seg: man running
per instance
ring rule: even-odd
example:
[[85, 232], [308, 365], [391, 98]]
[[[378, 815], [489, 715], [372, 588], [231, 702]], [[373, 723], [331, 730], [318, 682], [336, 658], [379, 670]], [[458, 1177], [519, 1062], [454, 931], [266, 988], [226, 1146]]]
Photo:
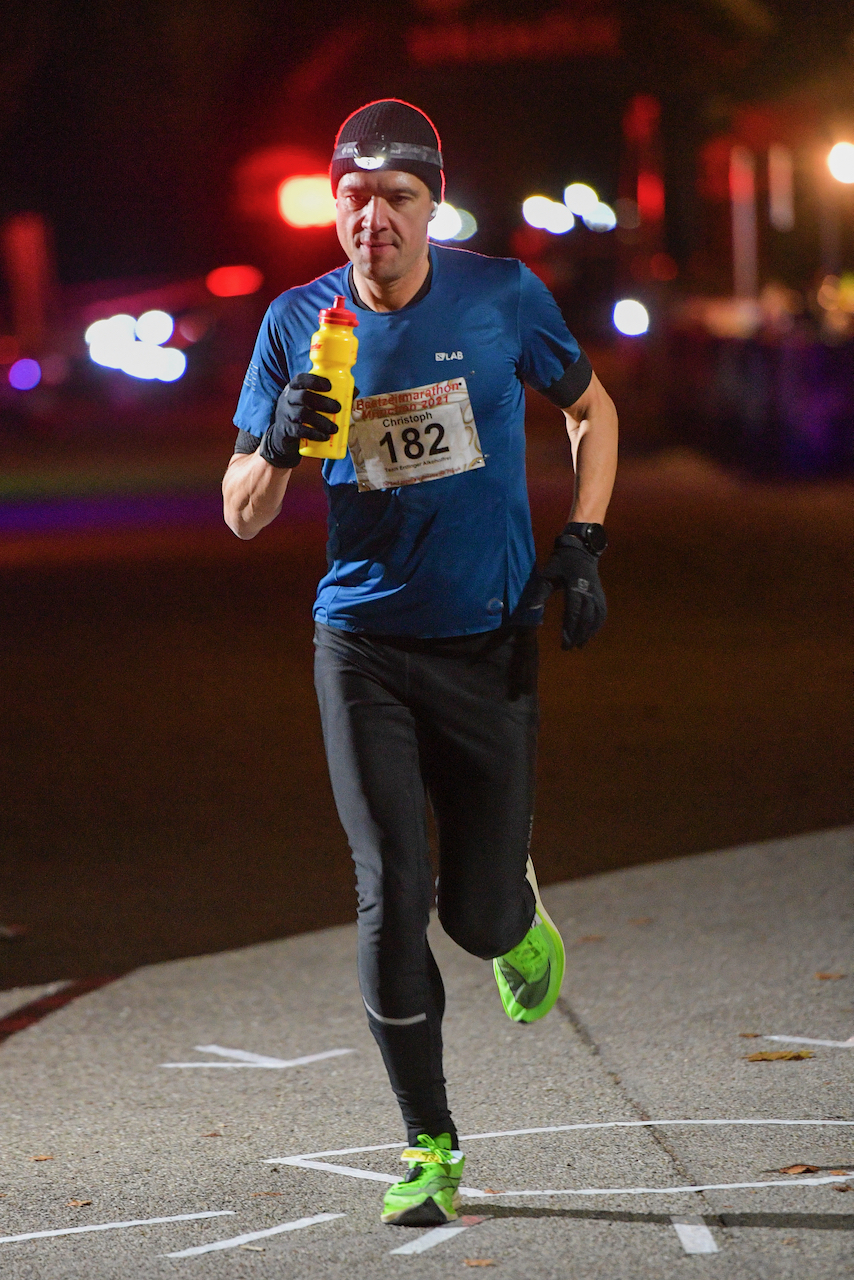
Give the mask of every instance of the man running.
[[[434, 899], [443, 928], [466, 951], [492, 961], [502, 1005], [512, 1021], [534, 1023], [555, 1005], [564, 972], [564, 946], [540, 899], [529, 855], [537, 726], [536, 631], [550, 590], [564, 589], [563, 647], [581, 647], [606, 618], [596, 561], [607, 544], [602, 526], [615, 477], [617, 428], [615, 410], [545, 286], [521, 263], [429, 243], [427, 230], [445, 190], [439, 135], [423, 111], [399, 100], [370, 102], [347, 118], [337, 135], [330, 173], [346, 265], [276, 298], [263, 321], [234, 419], [239, 435], [223, 484], [225, 521], [240, 538], [252, 538], [279, 514], [301, 441], [328, 439], [337, 405], [326, 379], [306, 373], [318, 312], [342, 296], [359, 319], [355, 401], [348, 456], [322, 465], [330, 511], [328, 564], [314, 605], [317, 691], [333, 793], [357, 868], [359, 988], [407, 1128], [409, 1174], [386, 1193], [382, 1221], [421, 1227], [455, 1218], [464, 1161], [446, 1097], [442, 1063], [443, 984], [425, 935]], [[565, 412], [577, 479], [571, 515], [541, 576], [537, 574], [525, 475], [524, 382], [538, 389]], [[439, 833], [439, 878], [433, 883], [425, 823], [428, 796]]]

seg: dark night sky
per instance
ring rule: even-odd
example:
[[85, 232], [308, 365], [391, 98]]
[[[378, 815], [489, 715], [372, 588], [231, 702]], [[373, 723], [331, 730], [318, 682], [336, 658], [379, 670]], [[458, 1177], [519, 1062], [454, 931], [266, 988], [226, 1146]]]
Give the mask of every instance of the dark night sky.
[[[290, 143], [310, 146], [326, 157], [336, 127], [347, 112], [372, 96], [407, 96], [433, 114], [443, 136], [449, 171], [449, 194], [480, 213], [499, 241], [516, 200], [532, 189], [584, 177], [614, 198], [622, 109], [637, 90], [656, 92], [663, 100], [665, 140], [677, 167], [687, 168], [697, 140], [723, 122], [733, 101], [774, 94], [851, 61], [854, 8], [831, 0], [676, 0], [618, 3], [623, 51], [619, 59], [549, 61], [428, 69], [410, 66], [403, 47], [406, 29], [414, 22], [437, 22], [442, 13], [468, 20], [487, 13], [525, 21], [561, 6], [561, 0], [400, 0], [354, 0], [345, 11], [333, 0], [296, 4], [273, 0], [41, 0], [8, 0], [0, 68], [0, 216], [25, 208], [45, 212], [55, 229], [60, 274], [66, 282], [153, 273], [192, 274], [251, 251], [251, 238], [230, 210], [230, 174], [239, 158], [258, 146]], [[593, 0], [566, 2], [569, 12], [605, 8]]]

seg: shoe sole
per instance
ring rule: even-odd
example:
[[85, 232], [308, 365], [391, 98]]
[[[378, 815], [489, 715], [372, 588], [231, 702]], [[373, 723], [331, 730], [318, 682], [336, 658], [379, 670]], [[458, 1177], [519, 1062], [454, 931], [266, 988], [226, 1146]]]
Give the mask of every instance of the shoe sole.
[[433, 1197], [429, 1197], [418, 1205], [413, 1205], [392, 1214], [381, 1214], [381, 1221], [387, 1225], [395, 1225], [415, 1227], [440, 1226], [457, 1220], [456, 1210], [460, 1207], [461, 1201], [459, 1193], [455, 1191], [452, 1202], [454, 1211], [449, 1216], [442, 1207], [436, 1203]]

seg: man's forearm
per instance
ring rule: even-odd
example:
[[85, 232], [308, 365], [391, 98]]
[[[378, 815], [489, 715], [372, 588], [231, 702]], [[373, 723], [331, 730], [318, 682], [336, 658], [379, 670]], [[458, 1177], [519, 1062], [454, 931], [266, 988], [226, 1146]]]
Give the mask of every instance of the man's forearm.
[[575, 471], [575, 489], [570, 521], [604, 523], [616, 476], [618, 445], [618, 424], [615, 406], [594, 375], [590, 388], [578, 402], [565, 412]]
[[240, 539], [251, 539], [279, 514], [291, 472], [271, 465], [256, 452], [252, 454], [234, 454], [226, 471], [222, 485], [225, 523]]

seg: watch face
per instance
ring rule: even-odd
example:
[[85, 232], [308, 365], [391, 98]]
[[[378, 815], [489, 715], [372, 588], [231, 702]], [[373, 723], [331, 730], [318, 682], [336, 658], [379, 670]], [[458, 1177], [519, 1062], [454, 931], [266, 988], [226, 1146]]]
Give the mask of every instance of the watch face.
[[596, 524], [592, 523], [587, 526], [586, 534], [584, 540], [591, 551], [596, 554], [601, 554], [607, 547], [607, 539], [604, 528], [601, 524]]

